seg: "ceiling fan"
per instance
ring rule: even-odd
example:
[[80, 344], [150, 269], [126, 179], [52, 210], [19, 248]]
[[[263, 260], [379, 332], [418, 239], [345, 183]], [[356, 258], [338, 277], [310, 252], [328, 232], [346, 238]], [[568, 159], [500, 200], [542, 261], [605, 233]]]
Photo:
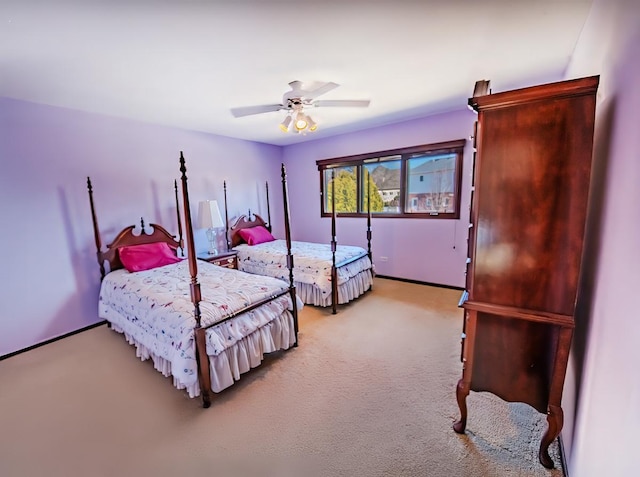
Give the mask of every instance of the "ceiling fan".
[[297, 80], [289, 83], [291, 90], [284, 93], [281, 103], [232, 108], [231, 111], [234, 117], [240, 117], [282, 110], [289, 111], [279, 127], [285, 132], [305, 133], [307, 131], [314, 131], [318, 126], [309, 115], [304, 112], [304, 108], [319, 107], [369, 107], [370, 100], [316, 100], [317, 97], [338, 87], [338, 84], [331, 82], [316, 83], [306, 89], [302, 82]]

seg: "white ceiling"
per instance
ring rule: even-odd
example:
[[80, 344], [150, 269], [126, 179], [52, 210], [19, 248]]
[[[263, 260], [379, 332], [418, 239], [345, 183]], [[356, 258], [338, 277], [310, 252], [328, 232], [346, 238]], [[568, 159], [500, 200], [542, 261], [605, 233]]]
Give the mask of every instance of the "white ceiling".
[[[201, 0], [0, 0], [0, 96], [2, 96], [279, 145], [286, 145], [464, 107], [477, 79], [489, 79], [494, 92], [561, 79], [589, 12], [592, 0], [426, 0], [420, 1], [390, 0], [297, 1]], [[370, 108], [319, 108], [310, 110], [319, 130], [305, 136], [281, 132], [277, 126], [286, 114], [282, 111], [234, 119], [229, 110], [233, 107], [279, 103], [291, 80], [337, 82], [340, 86], [319, 99], [371, 99]]]

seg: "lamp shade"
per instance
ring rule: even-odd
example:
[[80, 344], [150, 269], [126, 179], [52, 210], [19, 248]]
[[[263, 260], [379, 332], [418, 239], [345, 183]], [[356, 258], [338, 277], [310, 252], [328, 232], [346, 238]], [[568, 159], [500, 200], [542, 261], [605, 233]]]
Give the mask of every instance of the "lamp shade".
[[216, 200], [208, 200], [199, 202], [199, 210], [198, 223], [201, 228], [214, 228], [223, 227], [224, 223], [221, 216], [218, 204]]

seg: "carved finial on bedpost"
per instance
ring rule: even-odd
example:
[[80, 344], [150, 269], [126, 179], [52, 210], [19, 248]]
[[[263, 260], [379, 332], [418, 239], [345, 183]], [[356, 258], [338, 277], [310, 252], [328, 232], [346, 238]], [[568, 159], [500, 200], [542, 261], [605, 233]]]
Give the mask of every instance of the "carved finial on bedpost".
[[187, 240], [187, 244], [188, 260], [191, 279], [191, 298], [194, 305], [195, 313], [196, 327], [200, 329], [201, 323], [201, 316], [199, 303], [201, 299], [201, 294], [200, 285], [197, 280], [197, 265], [193, 233], [193, 229], [190, 210], [185, 162], [182, 150], [180, 153], [180, 165], [183, 199], [183, 205], [185, 221], [185, 228]]
[[180, 160], [179, 158], [180, 164], [180, 169], [179, 169], [182, 174], [181, 178], [183, 181], [186, 180], [186, 171], [185, 160], [183, 156], [183, 151], [180, 151]]
[[296, 289], [295, 289], [293, 272], [294, 264], [293, 255], [291, 249], [290, 217], [289, 208], [288, 191], [285, 166], [282, 162], [281, 172], [283, 195], [284, 216], [285, 226], [285, 234], [287, 250], [287, 266], [289, 270], [289, 284], [290, 294], [292, 301], [295, 337], [295, 342], [294, 346], [298, 346], [298, 319], [296, 297]]
[[272, 230], [270, 212], [269, 191], [268, 181], [265, 182], [266, 192], [267, 212], [267, 218], [268, 222], [266, 226], [267, 229], [271, 232]]
[[102, 257], [101, 244], [101, 240], [98, 227], [94, 204], [92, 184], [90, 178], [91, 177], [87, 177], [87, 185], [89, 196], [92, 219], [94, 231], [94, 235], [95, 243], [97, 251], [97, 257], [100, 269], [101, 277], [101, 281], [105, 276], [105, 270], [103, 261]]
[[227, 189], [226, 180], [224, 180], [223, 183], [224, 199], [225, 221], [225, 238], [227, 246], [227, 251], [231, 250], [231, 245], [229, 237], [229, 221], [228, 216], [227, 193]]
[[178, 229], [178, 240], [180, 248], [181, 254], [184, 258], [184, 248], [183, 235], [181, 221], [178, 194], [177, 180], [174, 179], [175, 202], [176, 204], [177, 223]]
[[141, 226], [141, 232], [142, 234], [146, 234], [144, 220], [142, 216], [140, 220]]
[[191, 279], [191, 296], [195, 311], [196, 326], [199, 328], [201, 325], [201, 317], [199, 303], [201, 299], [200, 285], [197, 281], [197, 265], [195, 251], [193, 232], [189, 201], [185, 161], [182, 150], [180, 153], [180, 165], [183, 199], [183, 205], [185, 221], [185, 227], [187, 239], [188, 260]]

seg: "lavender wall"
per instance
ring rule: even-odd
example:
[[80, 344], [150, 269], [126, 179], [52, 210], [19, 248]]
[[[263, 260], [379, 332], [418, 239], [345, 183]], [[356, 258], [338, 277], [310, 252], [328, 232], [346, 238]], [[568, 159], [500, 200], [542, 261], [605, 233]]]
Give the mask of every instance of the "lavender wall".
[[[91, 175], [103, 246], [125, 225], [138, 224], [140, 217], [177, 231], [172, 180], [179, 178], [178, 159], [181, 149], [187, 160], [193, 219], [197, 217], [197, 201], [217, 198], [222, 204], [222, 181], [227, 180], [231, 218], [250, 209], [266, 216], [265, 181], [269, 180], [272, 218], [275, 236], [283, 236], [279, 162], [287, 162], [294, 239], [329, 242], [330, 221], [319, 218], [319, 181], [315, 160], [330, 157], [466, 138], [471, 130], [475, 115], [465, 110], [284, 148], [147, 124], [0, 97], [0, 154], [3, 172], [0, 178], [0, 200], [3, 222], [11, 225], [1, 242], [6, 253], [0, 290], [0, 356], [98, 322], [96, 308], [99, 280], [85, 178]], [[373, 219], [374, 256], [379, 274], [456, 286], [463, 286], [470, 179], [471, 150], [466, 149], [463, 169], [462, 220]], [[338, 242], [366, 245], [364, 219], [339, 219]], [[196, 230], [197, 250], [207, 249], [204, 230]]]
[[[295, 240], [330, 242], [330, 218], [320, 219], [319, 174], [316, 165], [316, 160], [439, 142], [468, 138], [476, 118], [474, 113], [466, 109], [387, 126], [304, 143], [284, 148], [283, 158], [288, 170], [290, 195], [296, 199], [290, 204], [293, 227], [292, 233]], [[469, 210], [472, 154], [470, 142], [465, 146], [460, 220], [372, 219], [373, 240], [372, 249], [377, 274], [459, 287], [464, 286], [467, 230]], [[337, 237], [338, 243], [366, 246], [366, 219], [338, 218]]]
[[577, 415], [565, 412], [565, 429], [562, 434], [570, 452], [569, 465], [570, 475], [575, 477], [636, 475], [638, 471], [637, 431], [640, 426], [640, 384], [637, 378], [640, 360], [637, 350], [640, 340], [639, 312], [635, 302], [640, 284], [640, 217], [637, 206], [640, 202], [640, 136], [638, 132], [640, 100], [640, 9], [637, 0], [595, 0], [566, 76], [573, 77], [601, 74], [599, 100], [597, 105], [594, 182], [585, 268], [586, 272], [581, 320], [577, 324], [572, 358], [581, 358], [582, 346], [586, 347], [586, 358], [580, 367], [580, 359], [574, 359], [575, 366], [565, 389], [565, 401], [572, 403], [577, 395]]
[[[173, 180], [179, 178], [179, 151], [183, 150], [187, 161], [193, 217], [197, 217], [197, 201], [205, 199], [222, 199], [222, 183], [225, 178], [229, 185], [231, 215], [251, 209], [266, 212], [263, 182], [279, 184], [281, 148], [200, 133], [149, 125], [131, 121], [8, 99], [0, 97], [0, 216], [4, 225], [2, 237], [3, 260], [0, 293], [0, 356], [97, 322], [97, 298], [99, 279], [85, 177], [91, 176], [94, 186], [96, 206], [104, 244], [125, 225], [138, 223], [141, 216], [148, 222], [158, 222], [175, 233], [177, 222], [174, 201]], [[281, 188], [273, 187], [272, 208], [276, 236], [281, 233]], [[199, 230], [197, 248], [207, 248], [204, 231]]]

